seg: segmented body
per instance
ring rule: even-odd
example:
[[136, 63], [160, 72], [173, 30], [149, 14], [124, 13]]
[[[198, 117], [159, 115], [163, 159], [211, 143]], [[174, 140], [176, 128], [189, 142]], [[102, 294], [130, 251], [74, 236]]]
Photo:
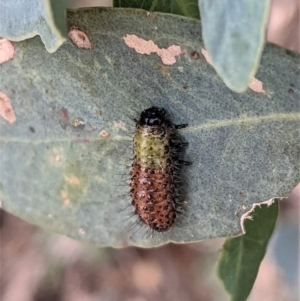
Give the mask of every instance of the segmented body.
[[176, 142], [176, 137], [175, 133], [177, 129], [188, 125], [181, 125], [177, 126], [171, 123], [167, 117], [164, 109], [153, 107], [143, 111], [139, 120], [136, 120], [136, 132], [134, 136], [134, 161], [132, 165], [130, 189], [132, 204], [141, 221], [145, 223], [150, 228], [159, 232], [167, 231], [174, 223], [176, 216], [176, 205], [178, 201], [175, 197], [178, 193], [176, 185], [176, 181], [179, 177], [179, 168], [181, 164], [190, 164], [178, 158], [181, 147], [188, 144]]

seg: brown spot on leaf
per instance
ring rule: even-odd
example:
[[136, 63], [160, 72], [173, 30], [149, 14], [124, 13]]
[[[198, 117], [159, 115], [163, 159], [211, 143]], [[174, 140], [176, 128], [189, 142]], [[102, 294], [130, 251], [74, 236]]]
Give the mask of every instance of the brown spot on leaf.
[[199, 53], [195, 51], [194, 50], [191, 54], [191, 57], [194, 59], [199, 59]]
[[145, 54], [149, 55], [152, 53], [157, 53], [159, 50], [158, 46], [151, 40], [147, 41], [134, 35], [126, 35], [123, 39], [125, 42], [127, 46], [134, 49], [137, 53], [141, 54]]
[[109, 133], [107, 131], [103, 130], [99, 133], [100, 136], [105, 138], [109, 136]]
[[250, 82], [249, 87], [249, 88], [255, 92], [260, 93], [265, 93], [265, 90], [263, 88], [263, 83], [259, 80], [254, 77], [253, 76]]
[[15, 52], [13, 44], [8, 40], [6, 39], [0, 39], [0, 64], [1, 64], [13, 58], [14, 56], [14, 52]]
[[171, 45], [166, 49], [160, 49], [157, 54], [160, 56], [163, 63], [163, 64], [168, 65], [172, 65], [177, 62], [175, 57], [180, 55], [182, 52], [180, 46], [175, 45]]
[[73, 25], [70, 29], [68, 34], [70, 39], [74, 44], [76, 46], [79, 48], [86, 49], [92, 49], [92, 45], [86, 33], [80, 29], [74, 26]]
[[0, 116], [2, 117], [10, 123], [14, 123], [16, 120], [16, 118], [13, 107], [12, 107], [10, 98], [7, 95], [0, 91]]
[[245, 197], [245, 193], [242, 191], [238, 194], [242, 197]]
[[62, 108], [61, 111], [61, 118], [66, 121], [68, 120], [68, 110], [66, 108]]
[[126, 35], [123, 39], [125, 42], [127, 46], [134, 49], [137, 53], [142, 54], [150, 55], [151, 53], [155, 53], [159, 56], [160, 56], [163, 63], [163, 64], [167, 65], [171, 65], [175, 63], [176, 62], [176, 58], [175, 57], [183, 53], [180, 47], [181, 46], [173, 45], [169, 46], [166, 50], [166, 48], [160, 48], [151, 40], [145, 40], [135, 35]]
[[74, 127], [85, 127], [83, 126], [87, 123], [81, 118], [77, 118], [73, 120], [73, 123], [72, 123]]

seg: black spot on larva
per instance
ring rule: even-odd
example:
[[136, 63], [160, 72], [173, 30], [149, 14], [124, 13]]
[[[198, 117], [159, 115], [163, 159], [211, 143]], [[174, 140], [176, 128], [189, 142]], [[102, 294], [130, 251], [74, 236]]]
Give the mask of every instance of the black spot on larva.
[[178, 125], [173, 124], [163, 108], [152, 107], [143, 111], [136, 123], [136, 131], [134, 137], [134, 161], [132, 165], [131, 176], [130, 191], [132, 199], [132, 204], [136, 205], [136, 211], [141, 221], [145, 223], [149, 228], [159, 232], [167, 231], [175, 222], [177, 206], [180, 202], [175, 192], [178, 190], [177, 179], [181, 179], [180, 168], [183, 163], [182, 150], [187, 144], [180, 140], [177, 134], [177, 129], [183, 128], [187, 126], [186, 124]]

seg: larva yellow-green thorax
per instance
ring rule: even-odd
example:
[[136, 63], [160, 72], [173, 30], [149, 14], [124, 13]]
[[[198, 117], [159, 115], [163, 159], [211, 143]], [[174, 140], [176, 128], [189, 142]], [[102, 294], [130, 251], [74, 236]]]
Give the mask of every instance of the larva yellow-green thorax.
[[139, 164], [143, 168], [161, 169], [165, 169], [167, 165], [167, 160], [169, 157], [169, 142], [170, 136], [165, 126], [162, 126], [162, 128], [144, 125], [138, 125], [134, 139], [134, 147], [135, 163]]

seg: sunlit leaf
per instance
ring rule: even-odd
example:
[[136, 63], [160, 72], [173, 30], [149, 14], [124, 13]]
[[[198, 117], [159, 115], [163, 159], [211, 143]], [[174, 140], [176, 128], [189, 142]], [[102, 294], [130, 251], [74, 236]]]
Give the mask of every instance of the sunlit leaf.
[[[1, 148], [0, 198], [5, 209], [27, 221], [41, 226], [49, 230], [100, 245], [123, 246], [127, 245], [152, 246], [172, 241], [179, 242], [190, 242], [212, 237], [232, 235], [241, 231], [237, 216], [254, 203], [267, 200], [275, 196], [285, 196], [300, 181], [299, 166], [299, 87], [297, 81], [299, 55], [292, 56], [275, 46], [267, 45], [257, 77], [262, 83], [266, 93], [259, 93], [249, 90], [244, 94], [237, 94], [228, 89], [202, 56], [201, 25], [200, 21], [170, 15], [154, 14], [150, 20], [143, 11], [91, 9], [69, 13], [68, 22], [86, 32], [91, 42], [93, 49], [79, 49], [70, 41], [66, 43], [53, 54], [48, 53], [38, 37], [14, 44], [17, 51], [14, 59], [3, 64], [0, 69], [0, 90], [9, 97], [17, 119], [13, 124], [0, 120], [1, 130], [0, 134]], [[194, 163], [183, 171], [188, 184], [186, 199], [188, 205], [185, 212], [170, 231], [161, 235], [147, 236], [146, 227], [132, 227], [136, 217], [130, 218], [131, 206], [122, 211], [129, 203], [127, 180], [132, 156], [132, 134], [135, 125], [130, 117], [137, 117], [141, 110], [152, 105], [162, 106], [167, 110], [175, 123], [188, 123], [189, 127], [180, 132], [189, 145], [185, 157]], [[162, 65], [160, 57], [156, 54], [142, 55], [126, 45], [123, 38], [128, 34], [134, 34], [145, 40], [152, 40], [160, 49], [175, 45], [180, 46], [183, 54], [176, 58], [176, 64], [169, 66]]]
[[254, 210], [247, 217], [244, 221], [244, 225], [246, 233], [239, 237], [227, 239], [223, 247], [218, 265], [218, 274], [224, 285], [231, 297], [230, 301], [242, 301], [246, 300], [252, 288], [258, 272], [260, 264], [266, 252], [267, 245], [274, 230], [279, 210], [279, 200], [277, 199], [271, 204], [270, 202], [253, 208]]

